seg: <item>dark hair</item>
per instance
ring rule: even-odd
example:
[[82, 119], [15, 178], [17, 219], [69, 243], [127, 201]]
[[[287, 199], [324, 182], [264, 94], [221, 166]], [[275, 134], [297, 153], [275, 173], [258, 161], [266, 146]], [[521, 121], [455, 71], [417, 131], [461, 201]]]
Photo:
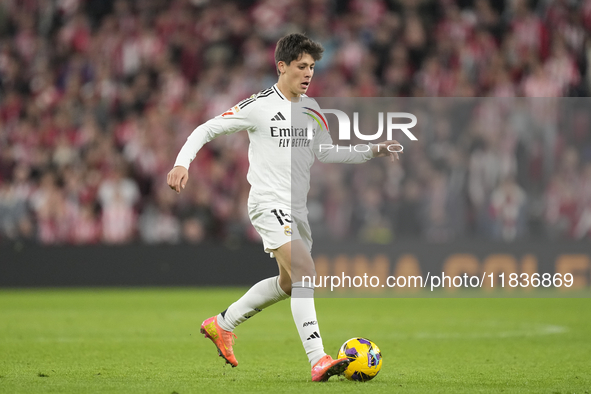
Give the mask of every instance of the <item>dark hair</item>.
[[279, 61], [283, 61], [288, 65], [293, 61], [299, 59], [303, 54], [307, 53], [316, 61], [321, 60], [324, 49], [321, 44], [314, 41], [302, 34], [298, 33], [294, 33], [282, 37], [278, 42], [275, 51], [275, 61], [276, 65]]

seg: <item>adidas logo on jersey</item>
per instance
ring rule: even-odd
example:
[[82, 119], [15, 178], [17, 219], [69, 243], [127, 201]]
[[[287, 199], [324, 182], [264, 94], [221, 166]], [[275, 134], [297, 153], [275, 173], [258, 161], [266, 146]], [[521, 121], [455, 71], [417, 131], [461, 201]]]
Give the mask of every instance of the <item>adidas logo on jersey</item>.
[[320, 338], [320, 335], [315, 331], [306, 339], [309, 340], [319, 338]]
[[282, 112], [279, 112], [270, 120], [273, 121], [286, 120], [284, 116], [280, 113]]

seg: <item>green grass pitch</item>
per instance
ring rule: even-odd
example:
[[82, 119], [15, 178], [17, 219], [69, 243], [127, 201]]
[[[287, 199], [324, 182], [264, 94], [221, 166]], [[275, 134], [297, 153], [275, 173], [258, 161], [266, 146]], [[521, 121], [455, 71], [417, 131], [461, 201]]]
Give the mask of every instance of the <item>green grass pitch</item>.
[[83, 290], [0, 290], [0, 393], [226, 393], [407, 393], [591, 393], [591, 302], [590, 298], [568, 299], [480, 299], [464, 298], [316, 299], [317, 311], [326, 350], [334, 357], [343, 341], [355, 336], [367, 336], [380, 346], [384, 359], [382, 371], [373, 381], [359, 384], [335, 377], [326, 383], [311, 383], [307, 360], [292, 320], [288, 300], [271, 307], [237, 328], [236, 355], [240, 365], [232, 370], [219, 358], [213, 345], [198, 332], [202, 320], [220, 311], [243, 293], [244, 289], [87, 289]]

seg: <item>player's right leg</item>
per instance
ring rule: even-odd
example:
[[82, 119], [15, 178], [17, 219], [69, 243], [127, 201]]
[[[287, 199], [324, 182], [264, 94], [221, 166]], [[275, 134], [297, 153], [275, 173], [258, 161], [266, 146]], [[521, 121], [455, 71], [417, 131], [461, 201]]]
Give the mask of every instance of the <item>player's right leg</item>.
[[[291, 290], [291, 282], [289, 274], [280, 265], [279, 270], [279, 276], [265, 279], [252, 286], [243, 296], [218, 315], [210, 318], [203, 322], [201, 332], [213, 341], [217, 348], [220, 356], [233, 366], [238, 364], [233, 353], [233, 331], [237, 326], [273, 304], [289, 297]], [[252, 223], [261, 236], [267, 253], [282, 244], [289, 241], [290, 235], [278, 221], [272, 209], [253, 209], [249, 213]]]
[[233, 346], [235, 335], [233, 332], [222, 329], [218, 323], [218, 316], [214, 316], [207, 319], [201, 324], [200, 332], [206, 336], [204, 337], [211, 339], [218, 351], [219, 356], [224, 358], [227, 364], [231, 364], [235, 368], [238, 364], [238, 363], [234, 355]]
[[218, 315], [205, 320], [201, 327], [201, 332], [214, 343], [218, 350], [218, 354], [234, 367], [239, 365], [234, 355], [233, 346], [235, 335], [233, 331], [237, 326], [269, 306], [290, 296], [282, 289], [280, 275], [275, 277], [264, 279], [253, 286], [239, 299]]

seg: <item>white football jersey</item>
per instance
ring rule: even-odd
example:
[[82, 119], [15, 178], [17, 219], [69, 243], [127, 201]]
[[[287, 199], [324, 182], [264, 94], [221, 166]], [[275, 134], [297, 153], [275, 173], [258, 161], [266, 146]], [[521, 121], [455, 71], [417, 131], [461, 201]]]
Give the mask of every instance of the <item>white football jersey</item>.
[[[309, 121], [313, 118], [320, 119], [321, 110], [314, 99], [304, 98], [298, 103], [291, 103], [275, 85], [242, 101], [224, 113], [197, 127], [188, 138], [178, 155], [175, 165], [187, 168], [203, 145], [220, 135], [233, 133], [247, 129], [250, 141], [248, 156], [250, 165], [247, 177], [251, 187], [248, 203], [249, 210], [272, 208], [288, 209], [293, 215], [303, 217], [307, 216], [306, 200], [309, 189], [310, 169], [316, 156], [323, 162], [363, 163], [373, 156], [371, 151], [359, 152], [342, 149], [327, 149], [326, 147], [333, 144], [326, 121]], [[320, 148], [321, 143], [324, 149]]]

